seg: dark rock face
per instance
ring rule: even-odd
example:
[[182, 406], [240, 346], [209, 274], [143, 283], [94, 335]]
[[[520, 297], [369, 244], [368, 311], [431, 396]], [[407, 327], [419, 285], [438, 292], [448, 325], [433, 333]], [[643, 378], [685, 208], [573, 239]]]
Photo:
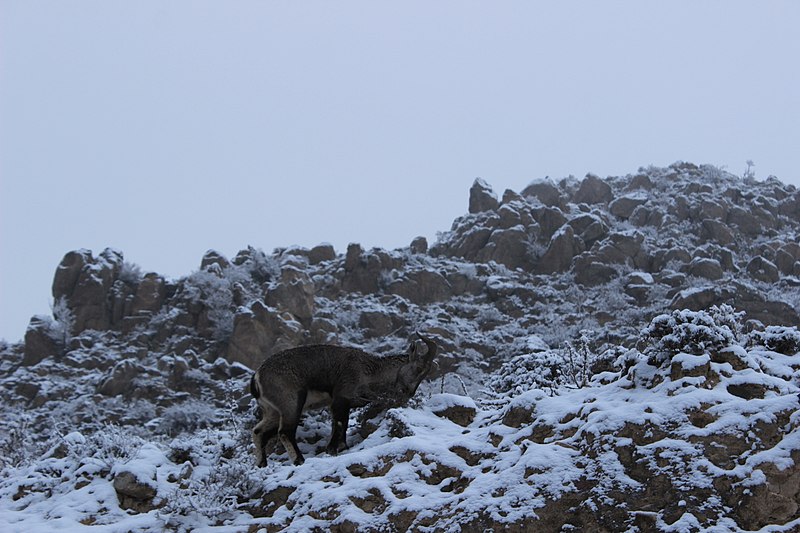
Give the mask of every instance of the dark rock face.
[[61, 342], [55, 338], [51, 328], [51, 321], [48, 317], [34, 316], [31, 319], [24, 338], [24, 356], [22, 362], [23, 365], [32, 366], [37, 364], [46, 358], [58, 355], [63, 351], [63, 338]]
[[153, 472], [153, 479], [145, 481], [139, 479], [136, 473], [129, 471], [123, 471], [115, 474], [113, 485], [120, 503], [120, 507], [141, 513], [145, 513], [154, 509], [153, 501], [157, 493], [155, 482], [155, 472]]
[[582, 181], [578, 190], [575, 194], [572, 200], [575, 204], [585, 203], [590, 204], [607, 203], [613, 200], [613, 192], [611, 186], [595, 175], [590, 174]]
[[526, 198], [533, 198], [545, 206], [550, 207], [561, 207], [563, 202], [562, 193], [550, 180], [532, 183], [522, 190], [521, 195]]
[[491, 188], [486, 182], [479, 178], [474, 181], [470, 190], [469, 203], [469, 212], [474, 214], [486, 211], [495, 211], [499, 206], [499, 202]]
[[547, 250], [538, 263], [538, 270], [542, 273], [552, 273], [566, 270], [569, 266], [576, 255], [584, 251], [585, 245], [581, 239], [575, 235], [575, 233], [571, 226], [565, 224], [559, 232], [554, 235]]
[[96, 259], [88, 249], [67, 253], [56, 271], [53, 286], [53, 296], [55, 300], [66, 299], [69, 307], [75, 314], [74, 332], [78, 333], [87, 329], [107, 329], [111, 322], [111, 316], [108, 295], [110, 289], [119, 276], [123, 261], [121, 252], [107, 248]]

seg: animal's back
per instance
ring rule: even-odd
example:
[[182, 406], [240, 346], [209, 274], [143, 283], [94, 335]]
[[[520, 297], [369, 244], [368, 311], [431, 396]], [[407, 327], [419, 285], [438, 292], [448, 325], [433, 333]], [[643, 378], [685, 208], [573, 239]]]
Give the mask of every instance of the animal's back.
[[276, 375], [292, 375], [297, 380], [310, 389], [329, 392], [349, 376], [357, 374], [357, 368], [363, 365], [365, 360], [369, 360], [370, 355], [358, 349], [333, 345], [319, 344], [294, 347], [274, 354], [266, 359], [258, 370], [258, 374], [263, 376]]

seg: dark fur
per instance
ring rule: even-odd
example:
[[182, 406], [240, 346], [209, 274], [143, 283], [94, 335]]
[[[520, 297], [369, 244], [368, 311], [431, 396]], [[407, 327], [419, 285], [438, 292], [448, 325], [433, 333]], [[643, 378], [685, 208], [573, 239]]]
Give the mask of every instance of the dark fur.
[[278, 436], [295, 464], [301, 464], [304, 459], [296, 443], [295, 434], [302, 410], [330, 405], [333, 422], [331, 437], [326, 451], [335, 455], [342, 446], [346, 447], [346, 434], [350, 409], [369, 404], [383, 408], [405, 404], [414, 394], [418, 386], [430, 370], [437, 348], [433, 341], [420, 336], [428, 348], [426, 353], [419, 355], [413, 342], [407, 354], [382, 357], [375, 356], [358, 349], [329, 345], [302, 346], [284, 351], [267, 358], [251, 379], [250, 389], [262, 411], [262, 418], [252, 432], [259, 466], [266, 465], [264, 447], [268, 440]]

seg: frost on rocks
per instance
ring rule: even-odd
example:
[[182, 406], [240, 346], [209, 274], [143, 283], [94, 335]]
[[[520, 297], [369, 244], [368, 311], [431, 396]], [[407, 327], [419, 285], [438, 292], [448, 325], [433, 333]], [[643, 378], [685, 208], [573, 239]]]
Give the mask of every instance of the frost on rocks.
[[[176, 280], [141, 271], [116, 250], [68, 252], [58, 266], [53, 283], [53, 316], [35, 316], [22, 344], [0, 344], [0, 459], [0, 531], [96, 530], [103, 531], [789, 531], [800, 529], [800, 315], [800, 220], [800, 192], [776, 180], [743, 180], [713, 167], [680, 162], [665, 168], [644, 168], [630, 176], [536, 181], [522, 191], [496, 195], [484, 179], [472, 184], [468, 211], [430, 245], [418, 238], [401, 250], [366, 249], [355, 243], [338, 253], [331, 245], [280, 248], [268, 253], [249, 246], [230, 259], [210, 250], [193, 273]], [[327, 411], [309, 411], [298, 428], [298, 443], [308, 461], [295, 468], [277, 440], [268, 446], [268, 467], [256, 469], [250, 431], [257, 417], [248, 390], [251, 373], [263, 358], [294, 345], [322, 343], [353, 345], [383, 356], [404, 350], [416, 331], [432, 336], [440, 346], [437, 366], [407, 407], [390, 409], [364, 425], [365, 411], [353, 411], [347, 440], [351, 447], [335, 457], [325, 454], [331, 421]]]

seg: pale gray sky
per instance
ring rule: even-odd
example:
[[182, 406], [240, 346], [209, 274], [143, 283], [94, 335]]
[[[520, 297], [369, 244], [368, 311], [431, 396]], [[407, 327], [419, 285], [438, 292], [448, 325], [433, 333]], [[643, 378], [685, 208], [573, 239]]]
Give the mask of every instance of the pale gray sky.
[[204, 252], [211, 247], [231, 256], [249, 244], [270, 251], [279, 245], [333, 243], [340, 252], [350, 242], [393, 248], [449, 228], [453, 218], [466, 211], [468, 187], [480, 175], [501, 192], [546, 176], [626, 174], [649, 164], [661, 166], [680, 160], [721, 165], [740, 175], [751, 158], [758, 178], [771, 174], [800, 185], [800, 1], [547, 2], [405, 1], [401, 2], [141, 1], [136, 2], [0, 0], [0, 338], [20, 340], [31, 314], [49, 313], [51, 276], [64, 253], [72, 249], [115, 247], [144, 269], [179, 277], [197, 268]]

